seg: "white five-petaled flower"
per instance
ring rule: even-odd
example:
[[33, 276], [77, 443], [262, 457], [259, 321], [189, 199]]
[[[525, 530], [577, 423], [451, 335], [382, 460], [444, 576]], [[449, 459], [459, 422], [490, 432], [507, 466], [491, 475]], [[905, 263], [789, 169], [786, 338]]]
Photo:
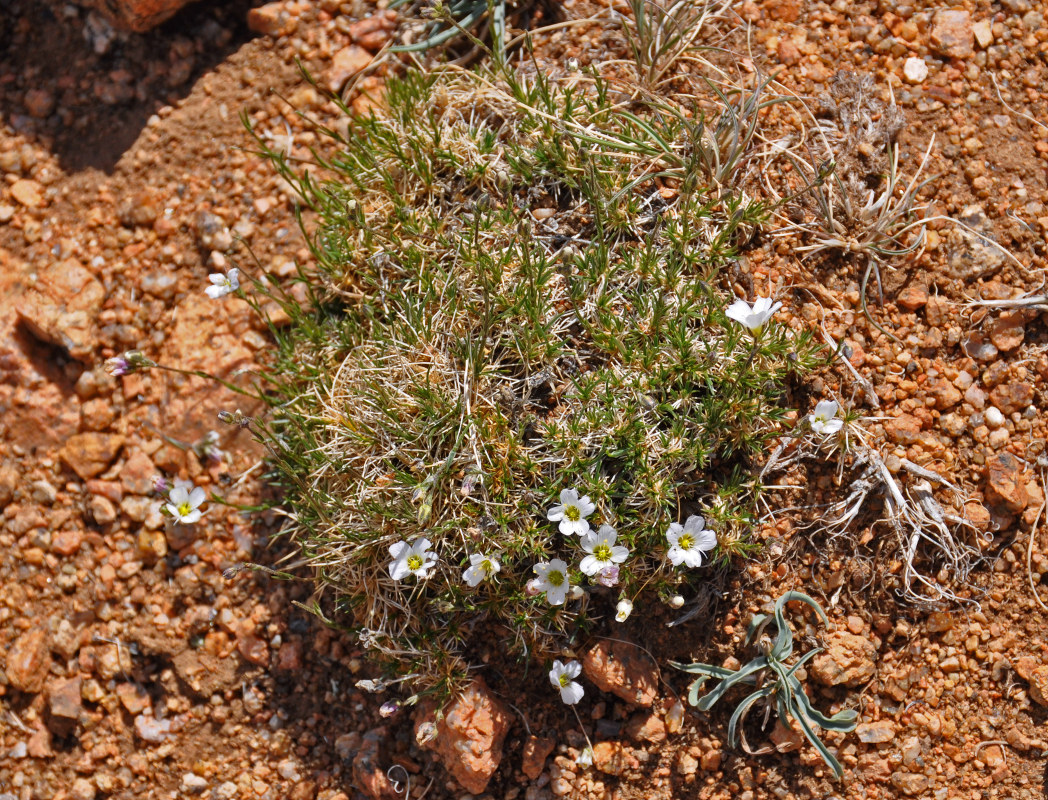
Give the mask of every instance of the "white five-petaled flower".
[[678, 523], [672, 523], [667, 532], [667, 537], [670, 547], [666, 556], [675, 567], [683, 563], [690, 567], [698, 567], [702, 565], [704, 553], [714, 548], [718, 542], [714, 531], [705, 528], [705, 521], [701, 516], [693, 515], [688, 517], [683, 527]]
[[189, 524], [197, 522], [201, 517], [203, 512], [199, 508], [206, 498], [205, 490], [197, 486], [189, 489], [193, 484], [181, 485], [176, 480], [176, 486], [171, 491], [168, 497], [169, 501], [165, 507], [176, 523]]
[[779, 302], [773, 302], [770, 298], [758, 297], [752, 307], [743, 300], [737, 300], [725, 310], [726, 315], [744, 326], [754, 334], [758, 333], [768, 321], [783, 304]]
[[239, 268], [232, 268], [226, 273], [215, 273], [209, 274], [209, 280], [213, 284], [205, 289], [207, 295], [213, 299], [216, 299], [236, 291], [240, 286], [238, 277], [239, 273]]
[[397, 542], [389, 547], [389, 551], [394, 560], [389, 564], [389, 571], [392, 578], [399, 581], [410, 575], [414, 575], [420, 580], [428, 577], [430, 570], [437, 564], [437, 557], [430, 549], [431, 543], [426, 537], [417, 538], [410, 546], [406, 541]]
[[545, 592], [547, 600], [551, 605], [560, 605], [564, 603], [570, 586], [567, 563], [560, 559], [555, 558], [548, 562], [544, 562], [534, 565], [533, 570], [538, 577], [533, 581], [535, 588], [538, 592]]
[[587, 495], [580, 497], [575, 489], [563, 489], [560, 494], [560, 504], [556, 505], [549, 509], [547, 516], [550, 521], [559, 522], [559, 531], [566, 535], [582, 535], [590, 532], [590, 525], [585, 518], [595, 511], [595, 506]]
[[809, 415], [809, 420], [812, 431], [819, 435], [828, 435], [840, 431], [843, 426], [843, 421], [836, 418], [839, 411], [839, 404], [833, 400], [825, 400], [818, 402], [813, 413]]
[[633, 604], [628, 598], [621, 598], [616, 606], [616, 611], [615, 620], [620, 623], [625, 621], [631, 614], [633, 608]]
[[475, 587], [485, 580], [492, 577], [500, 571], [501, 566], [497, 555], [473, 554], [470, 557], [470, 566], [464, 571], [463, 578], [469, 587]]
[[580, 569], [586, 575], [593, 576], [605, 568], [624, 562], [630, 553], [626, 547], [614, 545], [618, 534], [610, 525], [605, 524], [595, 533], [586, 533], [581, 540], [582, 549], [588, 554], [581, 560]]
[[581, 673], [581, 666], [578, 661], [570, 661], [565, 664], [558, 660], [555, 660], [549, 674], [551, 684], [560, 691], [562, 700], [565, 704], [572, 705], [576, 704], [584, 696], [584, 690], [581, 684], [574, 680]]

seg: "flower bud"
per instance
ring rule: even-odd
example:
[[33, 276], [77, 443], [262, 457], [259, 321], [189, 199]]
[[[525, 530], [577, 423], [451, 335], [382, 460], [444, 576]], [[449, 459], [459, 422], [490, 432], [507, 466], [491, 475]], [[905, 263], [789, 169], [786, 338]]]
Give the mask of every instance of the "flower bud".
[[672, 596], [669, 601], [669, 605], [673, 608], [677, 609], [681, 608], [684, 604], [685, 600], [680, 594]]
[[628, 598], [621, 598], [616, 606], [616, 614], [615, 618], [617, 622], [624, 622], [631, 614], [633, 608], [633, 604]]
[[598, 574], [596, 578], [596, 582], [601, 585], [607, 587], [612, 587], [618, 584], [620, 570], [619, 566], [613, 564], [602, 569]]

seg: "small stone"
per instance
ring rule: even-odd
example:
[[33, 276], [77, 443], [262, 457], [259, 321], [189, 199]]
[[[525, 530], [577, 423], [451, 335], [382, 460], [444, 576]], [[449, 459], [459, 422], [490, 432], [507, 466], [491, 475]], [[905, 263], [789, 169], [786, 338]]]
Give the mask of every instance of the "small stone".
[[272, 2], [249, 10], [247, 16], [247, 26], [252, 31], [264, 35], [273, 37], [286, 36], [294, 33], [298, 25], [298, 19], [288, 11], [283, 2]]
[[599, 742], [593, 746], [593, 764], [596, 769], [608, 775], [619, 776], [628, 770], [639, 767], [639, 763], [632, 755], [620, 742], [608, 741]]
[[291, 639], [282, 642], [277, 654], [276, 669], [288, 672], [296, 672], [301, 669], [302, 665], [301, 650], [301, 642], [297, 639]]
[[897, 303], [899, 307], [911, 312], [915, 312], [923, 307], [927, 304], [929, 297], [927, 289], [919, 286], [910, 286], [900, 292], [897, 298]]
[[153, 530], [143, 527], [139, 529], [136, 539], [137, 554], [146, 564], [152, 564], [166, 557], [168, 550], [168, 544], [167, 537], [162, 530]]
[[527, 738], [523, 747], [521, 771], [529, 778], [533, 780], [537, 779], [543, 772], [546, 760], [554, 748], [556, 743], [552, 737], [540, 737], [531, 735]]
[[938, 378], [928, 384], [926, 391], [928, 395], [934, 399], [936, 409], [942, 411], [946, 411], [960, 403], [962, 396], [961, 391], [955, 386], [944, 378]]
[[1004, 416], [1000, 410], [994, 406], [989, 406], [985, 411], [983, 415], [985, 424], [989, 429], [994, 430], [1003, 426], [1005, 421]]
[[815, 680], [827, 686], [841, 685], [857, 686], [873, 677], [876, 671], [875, 662], [877, 651], [872, 641], [864, 637], [842, 631], [833, 631], [825, 637], [825, 651], [813, 659], [811, 673]]
[[993, 36], [991, 23], [987, 20], [980, 20], [972, 23], [972, 30], [974, 37], [980, 48], [984, 49], [993, 43]]
[[152, 743], [159, 743], [164, 741], [170, 737], [171, 720], [167, 718], [159, 720], [145, 714], [141, 714], [135, 718], [134, 726], [136, 735], [144, 741]]
[[861, 723], [856, 727], [855, 732], [860, 741], [864, 743], [871, 744], [882, 743], [892, 741], [895, 736], [895, 726], [893, 722], [889, 720], [881, 720], [881, 721], [869, 723]]
[[930, 782], [926, 775], [901, 772], [894, 772], [891, 776], [891, 782], [893, 786], [907, 796], [914, 796], [924, 793], [929, 787]]
[[690, 753], [686, 750], [681, 750], [678, 756], [676, 771], [681, 776], [687, 776], [694, 775], [697, 771], [699, 764], [698, 760]]
[[55, 96], [50, 92], [44, 89], [35, 88], [26, 91], [24, 102], [26, 109], [30, 115], [36, 118], [46, 118], [54, 111], [56, 104]]
[[37, 759], [44, 759], [53, 757], [54, 754], [51, 745], [52, 739], [52, 735], [49, 729], [45, 728], [38, 728], [30, 737], [27, 743], [27, 750], [29, 757]]
[[37, 208], [43, 206], [45, 203], [43, 192], [43, 187], [36, 181], [28, 179], [21, 179], [12, 184], [10, 188], [11, 195], [17, 202], [26, 207], [31, 208]]
[[626, 732], [632, 739], [654, 743], [660, 743], [666, 740], [667, 736], [666, 725], [656, 712], [640, 712], [632, 717], [626, 728]]
[[396, 13], [387, 10], [354, 22], [348, 27], [347, 32], [352, 42], [367, 50], [375, 52], [381, 49], [390, 39], [396, 28]]
[[998, 385], [990, 393], [989, 398], [991, 402], [1005, 414], [1010, 414], [1024, 411], [1033, 404], [1034, 394], [1034, 389], [1031, 384], [1023, 382], [1011, 382]]
[[238, 635], [237, 640], [237, 648], [241, 655], [249, 662], [257, 666], [264, 666], [268, 665], [269, 659], [269, 650], [268, 645], [264, 640], [253, 634], [246, 633]]
[[777, 719], [769, 736], [769, 739], [777, 751], [781, 753], [791, 752], [799, 749], [803, 746], [805, 739], [802, 731], [793, 727], [786, 727], [781, 721]]
[[328, 70], [328, 86], [332, 92], [339, 92], [349, 79], [353, 77], [367, 67], [373, 59], [372, 54], [359, 45], [352, 44], [336, 53]]
[[940, 53], [951, 58], [965, 58], [971, 55], [973, 51], [973, 31], [969, 11], [947, 9], [943, 9], [936, 12], [932, 20], [932, 27], [930, 37], [931, 44]]
[[193, 224], [198, 240], [203, 247], [212, 251], [226, 251], [232, 247], [234, 240], [228, 228], [220, 217], [210, 212], [200, 211], [194, 217]]
[[482, 680], [476, 679], [446, 708], [443, 720], [436, 720], [430, 708], [416, 716], [416, 736], [426, 724], [435, 724], [437, 735], [424, 743], [427, 748], [435, 751], [453, 777], [468, 791], [474, 794], [483, 793], [501, 761], [503, 744], [512, 719], [511, 714], [502, 701], [491, 692]]
[[926, 623], [927, 630], [931, 633], [938, 633], [952, 630], [955, 626], [955, 615], [951, 612], [937, 611], [929, 613]]
[[59, 452], [59, 458], [82, 479], [92, 478], [104, 472], [115, 459], [123, 445], [124, 438], [120, 435], [94, 432], [89, 432], [72, 435]]
[[1022, 464], [1010, 452], [995, 453], [986, 459], [987, 498], [993, 505], [1004, 505], [1008, 511], [1017, 513], [1023, 510], [1029, 502], [1029, 496]]
[[369, 730], [359, 741], [359, 745], [352, 755], [352, 771], [355, 782], [364, 795], [375, 800], [395, 800], [396, 793], [383, 765], [381, 754], [388, 732], [384, 726]]
[[921, 57], [908, 57], [904, 63], [903, 70], [904, 77], [907, 82], [911, 84], [918, 84], [922, 83], [927, 79], [929, 72], [927, 65]]
[[989, 333], [989, 338], [993, 345], [1001, 352], [1009, 352], [1018, 348], [1023, 344], [1025, 337], [1025, 319], [1021, 311], [1013, 310], [1002, 312], [998, 318], [992, 323]]
[[714, 749], [703, 753], [700, 758], [700, 765], [703, 771], [715, 771], [719, 769], [723, 759], [723, 755], [722, 751]]
[[151, 698], [144, 688], [131, 683], [124, 682], [117, 685], [116, 690], [117, 695], [121, 703], [128, 712], [134, 716], [138, 715], [151, 705]]
[[69, 796], [70, 800], [95, 800], [96, 796], [96, 787], [92, 782], [84, 778], [77, 778], [72, 785]]
[[585, 676], [602, 691], [609, 692], [635, 705], [649, 707], [653, 706], [658, 690], [659, 674], [657, 665], [638, 646], [622, 641], [602, 641], [590, 649], [584, 656], [582, 665]]
[[899, 416], [884, 422], [885, 432], [889, 440], [895, 443], [907, 445], [914, 444], [920, 436], [921, 424], [916, 418], [908, 414], [900, 414]]
[[83, 532], [78, 530], [66, 530], [54, 532], [50, 548], [53, 553], [66, 557], [70, 556], [78, 552], [83, 540]]
[[91, 363], [95, 358], [97, 343], [95, 322], [106, 293], [105, 287], [93, 274], [71, 257], [61, 261], [56, 261], [42, 268], [16, 305], [15, 310], [30, 332], [38, 339], [65, 349], [71, 356], [85, 363]]
[[54, 681], [49, 688], [49, 711], [52, 716], [64, 720], [78, 720], [82, 711], [81, 700], [81, 692], [82, 684], [80, 676], [68, 679]]
[[180, 791], [186, 794], [195, 796], [203, 793], [207, 789], [208, 783], [206, 779], [193, 773], [187, 773], [182, 776], [180, 784]]
[[1048, 666], [1042, 665], [1033, 669], [1029, 678], [1030, 691], [1029, 693], [1032, 700], [1042, 706], [1048, 706]]
[[47, 629], [37, 626], [23, 634], [16, 640], [7, 653], [5, 672], [10, 683], [18, 690], [30, 693], [39, 693], [43, 688], [51, 665], [50, 644]]
[[801, 54], [796, 45], [790, 39], [786, 38], [780, 41], [777, 47], [776, 54], [780, 62], [787, 66], [792, 66], [797, 64], [801, 58]]

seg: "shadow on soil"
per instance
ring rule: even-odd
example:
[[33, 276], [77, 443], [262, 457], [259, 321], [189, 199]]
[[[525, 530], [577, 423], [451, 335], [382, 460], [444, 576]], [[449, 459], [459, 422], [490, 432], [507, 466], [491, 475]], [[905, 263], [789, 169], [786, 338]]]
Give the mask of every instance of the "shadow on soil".
[[[162, 26], [144, 35], [113, 32], [97, 15], [70, 4], [32, 0], [10, 0], [0, 14], [0, 121], [46, 147], [57, 157], [63, 169], [72, 172], [95, 168], [111, 174], [119, 160], [137, 139], [150, 116], [163, 105], [173, 105], [188, 94], [196, 79], [226, 58], [251, 37], [244, 22], [247, 9], [260, 3], [250, 0], [190, 5]], [[29, 170], [25, 164], [10, 171]]]

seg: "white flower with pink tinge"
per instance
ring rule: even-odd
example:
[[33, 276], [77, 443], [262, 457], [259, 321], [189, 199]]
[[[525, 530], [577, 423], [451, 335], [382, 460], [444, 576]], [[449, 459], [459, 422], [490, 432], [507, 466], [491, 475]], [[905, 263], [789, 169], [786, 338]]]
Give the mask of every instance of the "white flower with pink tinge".
[[843, 420], [836, 418], [839, 411], [839, 404], [833, 400], [823, 400], [817, 404], [813, 413], [809, 415], [809, 420], [812, 431], [819, 435], [828, 435], [839, 432], [843, 426]]
[[191, 524], [197, 522], [201, 517], [203, 512], [198, 508], [206, 500], [206, 492], [201, 487], [192, 487], [192, 483], [187, 485], [191, 490], [185, 485], [177, 485], [171, 491], [168, 497], [169, 502], [165, 506], [166, 511], [171, 515], [176, 523], [185, 524]]
[[410, 546], [406, 541], [398, 542], [389, 547], [389, 551], [394, 560], [389, 564], [389, 571], [392, 578], [398, 581], [404, 579], [409, 575], [413, 575], [420, 580], [427, 578], [430, 572], [437, 562], [437, 557], [430, 549], [431, 543], [427, 538], [423, 537], [415, 540]]
[[577, 491], [573, 489], [563, 489], [560, 494], [560, 504], [554, 506], [549, 509], [547, 516], [550, 521], [559, 522], [559, 529], [562, 534], [569, 535], [584, 535], [590, 531], [590, 526], [586, 518], [595, 511], [595, 506], [590, 500], [589, 496], [580, 497]]
[[212, 285], [206, 288], [206, 292], [209, 297], [213, 299], [217, 299], [231, 293], [235, 292], [239, 287], [239, 268], [232, 268], [226, 273], [215, 273], [209, 274], [209, 279]]
[[726, 315], [730, 318], [741, 324], [754, 334], [758, 333], [768, 321], [783, 304], [779, 302], [773, 302], [770, 298], [758, 297], [752, 307], [743, 300], [738, 300], [726, 309]]
[[672, 523], [667, 532], [667, 540], [670, 546], [666, 556], [675, 567], [683, 563], [689, 567], [698, 567], [702, 565], [704, 554], [714, 548], [717, 544], [716, 534], [711, 530], [705, 528], [705, 521], [701, 516], [693, 515], [688, 517], [683, 527], [678, 523]]
[[565, 664], [558, 660], [555, 660], [549, 674], [551, 684], [560, 691], [562, 700], [565, 704], [573, 705], [579, 702], [584, 694], [584, 690], [580, 683], [574, 680], [581, 672], [581, 666], [578, 661], [570, 661]]

